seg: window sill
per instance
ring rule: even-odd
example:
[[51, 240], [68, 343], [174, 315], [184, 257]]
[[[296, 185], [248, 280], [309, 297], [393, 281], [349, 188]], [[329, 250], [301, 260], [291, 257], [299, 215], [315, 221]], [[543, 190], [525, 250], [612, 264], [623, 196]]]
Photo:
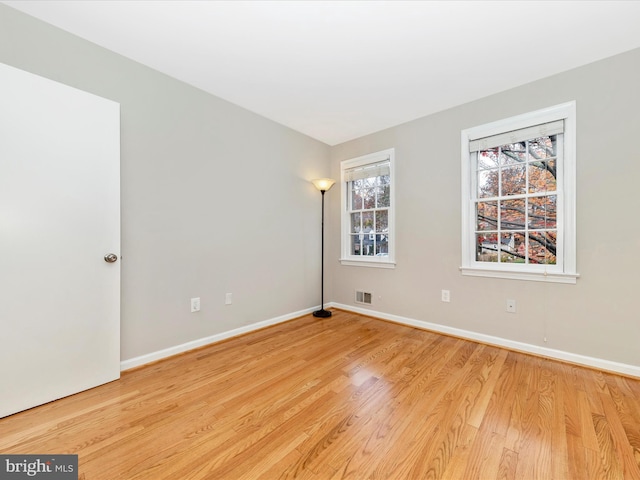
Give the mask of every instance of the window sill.
[[518, 271], [497, 270], [493, 269], [486, 269], [474, 267], [460, 267], [461, 273], [466, 276], [486, 277], [518, 280], [535, 281], [553, 283], [576, 284], [579, 274], [556, 273], [544, 272]]
[[342, 258], [339, 260], [342, 265], [347, 266], [368, 267], [388, 269], [395, 269], [396, 263], [391, 261], [369, 260], [357, 260]]

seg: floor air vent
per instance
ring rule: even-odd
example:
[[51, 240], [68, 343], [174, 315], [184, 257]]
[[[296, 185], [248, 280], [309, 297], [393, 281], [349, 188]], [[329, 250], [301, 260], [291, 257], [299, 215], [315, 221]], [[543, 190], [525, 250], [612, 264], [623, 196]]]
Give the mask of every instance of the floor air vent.
[[356, 291], [355, 294], [355, 303], [370, 305], [372, 304], [372, 293], [368, 292], [360, 291]]

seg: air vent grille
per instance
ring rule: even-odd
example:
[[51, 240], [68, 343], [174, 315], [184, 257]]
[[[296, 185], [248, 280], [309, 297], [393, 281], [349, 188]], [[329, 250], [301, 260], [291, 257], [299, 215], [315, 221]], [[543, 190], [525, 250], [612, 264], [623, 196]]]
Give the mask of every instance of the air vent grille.
[[355, 295], [355, 303], [363, 304], [367, 305], [371, 305], [372, 303], [373, 294], [370, 292], [360, 291], [356, 290]]

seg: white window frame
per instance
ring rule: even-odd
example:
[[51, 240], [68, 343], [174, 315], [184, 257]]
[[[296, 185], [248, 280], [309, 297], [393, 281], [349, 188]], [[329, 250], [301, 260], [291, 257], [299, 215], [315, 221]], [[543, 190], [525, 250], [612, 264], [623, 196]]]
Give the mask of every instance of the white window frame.
[[[578, 276], [576, 269], [576, 105], [573, 101], [464, 130], [461, 133], [462, 252], [462, 265], [460, 269], [463, 275], [575, 284]], [[475, 221], [476, 223], [475, 200], [477, 179], [475, 174], [477, 154], [470, 153], [470, 142], [490, 136], [497, 135], [556, 121], [564, 120], [563, 145], [563, 159], [557, 163], [557, 231], [558, 253], [555, 265], [540, 265], [481, 262], [476, 260]]]
[[[384, 268], [395, 268], [395, 183], [395, 149], [391, 148], [341, 162], [341, 256], [340, 261], [342, 265]], [[390, 178], [390, 205], [388, 209], [388, 256], [368, 256], [352, 255], [350, 248], [350, 218], [348, 188], [348, 183], [345, 178], [345, 171], [365, 165], [376, 163], [389, 160]]]

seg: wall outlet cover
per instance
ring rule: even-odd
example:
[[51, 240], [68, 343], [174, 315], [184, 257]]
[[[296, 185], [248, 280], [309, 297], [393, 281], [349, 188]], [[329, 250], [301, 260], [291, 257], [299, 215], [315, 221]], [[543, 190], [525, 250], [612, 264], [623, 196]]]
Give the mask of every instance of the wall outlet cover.
[[200, 311], [200, 297], [193, 297], [195, 298], [191, 298], [191, 313], [197, 312]]

